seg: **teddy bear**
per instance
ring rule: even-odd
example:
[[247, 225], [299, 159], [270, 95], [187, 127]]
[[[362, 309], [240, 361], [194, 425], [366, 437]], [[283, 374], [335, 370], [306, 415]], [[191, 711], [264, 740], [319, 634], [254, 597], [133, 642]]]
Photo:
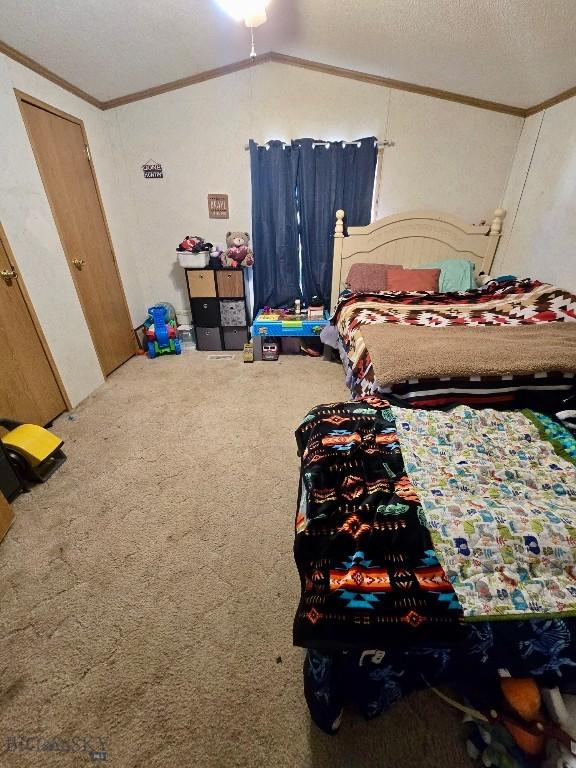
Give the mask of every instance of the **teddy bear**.
[[227, 247], [221, 256], [222, 265], [227, 268], [250, 267], [254, 262], [253, 253], [249, 246], [250, 238], [248, 232], [227, 232], [226, 237], [226, 243]]

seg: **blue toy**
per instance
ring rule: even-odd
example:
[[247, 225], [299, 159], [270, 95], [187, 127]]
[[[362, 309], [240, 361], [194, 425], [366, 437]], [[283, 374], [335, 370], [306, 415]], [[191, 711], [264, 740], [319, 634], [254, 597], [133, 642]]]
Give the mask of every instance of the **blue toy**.
[[151, 359], [164, 354], [181, 354], [181, 345], [180, 340], [177, 336], [176, 321], [170, 318], [169, 313], [165, 305], [158, 304], [148, 309], [149, 315], [149, 319], [146, 323], [146, 335], [147, 339], [148, 355]]

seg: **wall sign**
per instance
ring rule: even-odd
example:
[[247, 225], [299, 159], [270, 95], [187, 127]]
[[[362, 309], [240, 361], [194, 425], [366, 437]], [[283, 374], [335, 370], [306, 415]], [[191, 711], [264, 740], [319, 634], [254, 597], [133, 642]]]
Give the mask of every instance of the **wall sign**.
[[163, 173], [162, 164], [150, 160], [141, 166], [142, 167], [144, 178], [163, 178]]
[[229, 219], [228, 194], [208, 194], [208, 204], [209, 218], [224, 219]]

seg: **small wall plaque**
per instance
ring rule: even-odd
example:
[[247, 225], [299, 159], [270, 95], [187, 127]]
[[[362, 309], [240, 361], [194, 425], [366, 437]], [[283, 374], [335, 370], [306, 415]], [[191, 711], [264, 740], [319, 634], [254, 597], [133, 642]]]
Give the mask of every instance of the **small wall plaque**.
[[163, 178], [163, 170], [161, 164], [151, 160], [142, 165], [142, 167], [144, 178]]
[[208, 204], [209, 218], [224, 219], [229, 219], [228, 194], [208, 194]]

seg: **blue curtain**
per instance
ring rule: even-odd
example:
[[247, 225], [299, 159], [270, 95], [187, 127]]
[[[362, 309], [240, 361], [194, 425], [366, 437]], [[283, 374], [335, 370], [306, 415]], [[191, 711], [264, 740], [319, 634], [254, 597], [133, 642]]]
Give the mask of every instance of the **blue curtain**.
[[258, 146], [252, 139], [249, 144], [250, 150], [252, 193], [252, 230], [255, 265], [253, 270], [254, 284], [254, 314], [264, 306], [284, 307], [294, 302], [297, 297], [301, 299], [297, 211], [295, 185], [295, 165], [292, 157], [294, 150], [291, 146], [285, 146], [279, 141], [271, 141], [267, 146]]
[[353, 143], [332, 142], [328, 143], [306, 138], [292, 141], [293, 155], [292, 159], [296, 181], [299, 210], [302, 264], [302, 290], [304, 299], [308, 302], [313, 295], [320, 296], [327, 307], [330, 299], [332, 270], [333, 238], [336, 209], [345, 210], [345, 226], [360, 226], [370, 223], [377, 154], [376, 137], [367, 137]]

